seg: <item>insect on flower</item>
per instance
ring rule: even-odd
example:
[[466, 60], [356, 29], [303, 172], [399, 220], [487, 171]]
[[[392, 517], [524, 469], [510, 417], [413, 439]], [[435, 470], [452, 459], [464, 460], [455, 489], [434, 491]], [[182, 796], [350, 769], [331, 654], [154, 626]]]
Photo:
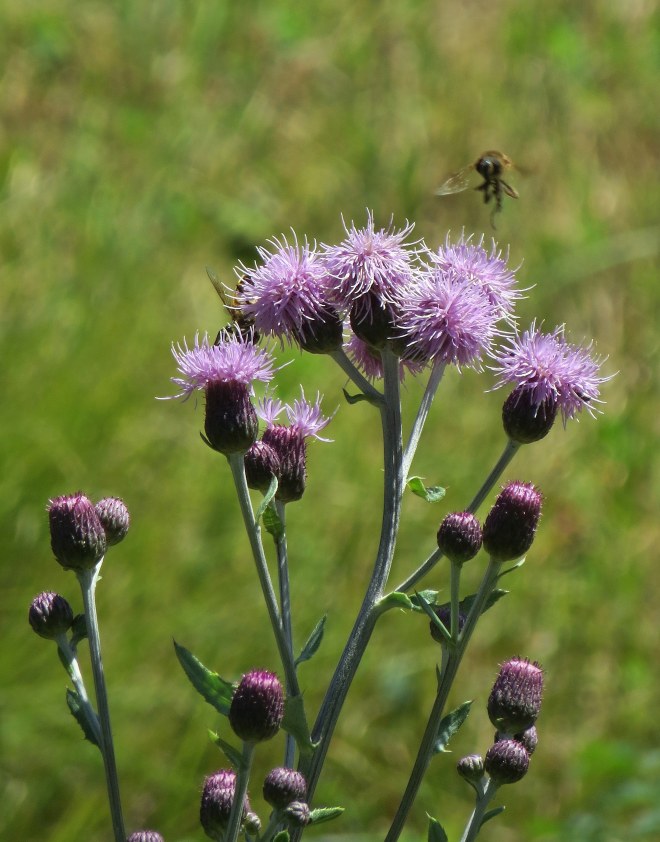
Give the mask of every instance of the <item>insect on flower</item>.
[[[226, 288], [211, 268], [207, 266], [206, 271], [209, 279], [219, 297], [230, 320], [229, 325], [219, 331], [214, 343], [217, 346], [226, 334], [234, 334], [246, 341], [258, 342], [259, 335], [255, 329], [253, 319], [243, 314], [237, 306], [231, 302]], [[239, 279], [234, 295], [238, 295], [241, 291], [242, 281]]]
[[495, 228], [494, 218], [496, 213], [501, 211], [503, 193], [513, 198], [518, 198], [519, 194], [513, 187], [504, 180], [503, 175], [512, 168], [519, 169], [506, 154], [495, 150], [483, 152], [475, 163], [471, 163], [449, 176], [440, 187], [436, 190], [435, 195], [440, 196], [448, 195], [464, 191], [471, 186], [472, 177], [474, 172], [483, 178], [483, 182], [474, 188], [483, 192], [485, 204], [494, 199], [494, 205], [491, 215], [491, 226]]

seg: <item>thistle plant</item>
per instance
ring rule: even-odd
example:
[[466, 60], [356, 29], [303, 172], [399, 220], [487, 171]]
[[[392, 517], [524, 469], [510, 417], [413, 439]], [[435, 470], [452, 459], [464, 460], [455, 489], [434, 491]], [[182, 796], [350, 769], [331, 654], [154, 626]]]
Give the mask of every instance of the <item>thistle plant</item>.
[[[267, 669], [248, 664], [237, 683], [201, 663], [187, 648], [175, 642], [175, 653], [190, 682], [227, 722], [212, 738], [224, 756], [222, 768], [208, 773], [201, 792], [200, 823], [206, 836], [219, 842], [299, 840], [308, 827], [341, 816], [342, 807], [317, 805], [315, 796], [344, 702], [375, 628], [395, 608], [425, 618], [440, 648], [436, 690], [407, 783], [384, 842], [398, 839], [413, 809], [425, 772], [467, 719], [471, 701], [449, 711], [446, 705], [480, 618], [507, 594], [500, 582], [520, 569], [535, 540], [543, 503], [542, 492], [526, 478], [498, 484], [519, 448], [547, 437], [558, 415], [564, 424], [584, 411], [593, 416], [599, 411], [602, 361], [593, 355], [591, 344], [570, 344], [562, 326], [545, 333], [535, 321], [521, 333], [514, 308], [522, 295], [506, 252], [465, 235], [434, 248], [412, 238], [413, 226], [377, 228], [370, 212], [363, 228], [350, 223], [340, 244], [320, 244], [282, 236], [257, 249], [256, 264], [237, 267], [238, 285], [221, 294], [233, 317], [212, 343], [207, 335], [171, 346], [176, 366], [174, 398], [186, 399], [200, 391], [205, 399], [203, 443], [226, 460], [246, 534], [246, 553], [252, 557], [280, 660]], [[342, 413], [363, 402], [381, 425], [383, 462], [383, 502], [378, 546], [354, 622], [318, 710], [310, 710], [299, 686], [298, 669], [323, 645], [324, 617], [301, 647], [296, 643], [295, 608], [291, 601], [287, 523], [291, 504], [304, 504], [307, 483], [316, 479], [308, 470], [308, 446], [315, 441], [330, 443], [324, 432], [333, 419], [319, 391], [311, 402], [303, 392], [289, 405], [276, 396], [277, 348], [288, 345], [332, 358], [347, 378]], [[155, 830], [139, 830], [125, 836], [94, 600], [95, 588], [106, 551], [125, 537], [129, 514], [121, 500], [107, 498], [94, 506], [83, 494], [54, 499], [49, 506], [52, 550], [61, 566], [76, 573], [82, 589], [84, 613], [76, 617], [65, 598], [47, 591], [36, 597], [29, 611], [30, 625], [41, 636], [55, 641], [74, 688], [66, 701], [88, 740], [100, 749], [105, 770], [115, 842], [162, 840]], [[503, 452], [470, 501], [456, 501], [429, 533], [429, 554], [416, 560], [403, 581], [394, 586], [389, 581], [406, 490], [437, 506], [445, 490], [427, 486], [410, 471], [434, 400], [447, 369], [472, 369], [489, 377], [486, 388], [509, 388], [502, 408]], [[502, 787], [522, 780], [539, 741], [536, 723], [541, 705], [544, 671], [526, 655], [503, 662], [485, 707], [496, 732], [490, 748], [461, 758], [455, 769], [474, 791], [474, 804], [459, 842], [472, 842], [503, 808], [489, 806]], [[261, 782], [252, 780], [253, 759], [262, 742], [282, 738], [282, 763]], [[425, 388], [410, 429], [404, 430], [401, 409], [401, 382], [421, 377]], [[77, 660], [77, 645], [88, 637], [95, 685], [95, 705], [87, 694]], [[481, 573], [477, 591], [468, 594], [462, 580], [465, 564]], [[431, 817], [427, 837], [434, 842], [448, 839], [440, 820]], [[263, 795], [264, 820], [252, 809], [248, 787]], [[445, 577], [444, 591], [425, 587], [430, 572]], [[496, 491], [491, 507], [477, 518], [483, 503]]]

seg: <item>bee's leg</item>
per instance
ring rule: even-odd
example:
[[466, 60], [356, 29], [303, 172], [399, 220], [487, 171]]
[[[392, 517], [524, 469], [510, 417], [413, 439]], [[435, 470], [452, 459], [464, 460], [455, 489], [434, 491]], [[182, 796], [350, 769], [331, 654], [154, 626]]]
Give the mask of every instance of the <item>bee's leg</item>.
[[488, 203], [491, 197], [489, 191], [491, 184], [486, 178], [481, 184], [474, 188], [475, 190], [483, 192], [484, 199], [484, 203]]

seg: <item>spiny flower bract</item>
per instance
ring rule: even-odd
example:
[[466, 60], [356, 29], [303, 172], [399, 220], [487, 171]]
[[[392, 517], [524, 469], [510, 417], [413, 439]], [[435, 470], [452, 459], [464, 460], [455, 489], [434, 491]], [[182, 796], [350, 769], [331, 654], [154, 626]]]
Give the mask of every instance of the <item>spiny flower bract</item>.
[[496, 363], [493, 369], [499, 376], [495, 388], [508, 383], [528, 391], [531, 395], [533, 402], [539, 406], [545, 401], [553, 401], [561, 412], [564, 423], [585, 408], [592, 417], [598, 410], [596, 404], [600, 403], [600, 385], [612, 378], [598, 376], [602, 360], [591, 355], [592, 342], [587, 345], [577, 345], [567, 342], [564, 335], [564, 325], [556, 327], [552, 333], [543, 333], [533, 321], [531, 327], [520, 335], [510, 337], [507, 344], [495, 355]]
[[172, 353], [177, 363], [180, 377], [170, 378], [181, 390], [172, 398], [182, 397], [186, 399], [196, 390], [203, 390], [211, 383], [227, 382], [239, 383], [250, 387], [254, 381], [269, 382], [275, 374], [273, 360], [269, 352], [235, 335], [226, 335], [218, 345], [211, 344], [206, 333], [200, 343], [198, 334], [196, 334], [193, 349], [189, 348], [185, 339], [182, 344], [172, 345]]

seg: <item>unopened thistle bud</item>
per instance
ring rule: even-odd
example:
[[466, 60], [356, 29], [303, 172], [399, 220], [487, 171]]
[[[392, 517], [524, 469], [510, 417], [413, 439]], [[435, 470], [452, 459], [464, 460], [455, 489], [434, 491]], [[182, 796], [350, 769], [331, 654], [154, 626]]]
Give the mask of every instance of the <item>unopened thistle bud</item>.
[[529, 444], [543, 439], [550, 431], [555, 421], [559, 406], [556, 399], [549, 397], [540, 402], [535, 397], [534, 393], [522, 386], [517, 386], [511, 393], [503, 405], [502, 416], [505, 433], [511, 440], [520, 444]]
[[42, 592], [32, 601], [29, 611], [29, 622], [33, 630], [41, 637], [53, 640], [66, 633], [72, 625], [74, 616], [70, 605], [65, 598], [53, 592]]
[[350, 324], [355, 335], [370, 347], [376, 349], [383, 349], [386, 345], [388, 340], [397, 336], [395, 311], [392, 306], [381, 301], [376, 293], [371, 291], [366, 293], [354, 302], [350, 311]]
[[251, 400], [248, 386], [238, 381], [214, 381], [207, 384], [206, 389], [205, 433], [208, 441], [215, 450], [226, 455], [246, 452], [256, 440], [258, 432], [258, 418]]
[[[526, 749], [530, 757], [534, 752], [538, 744], [538, 736], [536, 726], [532, 726], [524, 731], [513, 735], [513, 739], [521, 743]], [[496, 742], [500, 740], [509, 738], [509, 735], [496, 731], [494, 741]]]
[[[451, 617], [451, 609], [449, 605], [444, 605], [440, 606], [435, 606], [433, 609], [436, 615], [441, 621], [447, 630], [450, 631]], [[433, 621], [430, 621], [429, 625], [432, 638], [437, 642], [442, 644], [446, 642], [441, 632]], [[463, 628], [467, 619], [467, 615], [459, 610], [458, 623], [459, 634]]]
[[253, 670], [243, 676], [233, 696], [229, 713], [229, 721], [236, 735], [245, 742], [254, 743], [270, 740], [278, 731], [284, 717], [284, 695], [282, 685], [275, 674], [264, 670]]
[[464, 757], [459, 760], [456, 767], [459, 775], [469, 782], [477, 783], [484, 776], [484, 760], [482, 756], [477, 754], [472, 754]]
[[129, 837], [128, 835], [126, 842], [164, 842], [164, 840], [160, 833], [152, 830], [142, 830], [133, 832]]
[[248, 487], [265, 493], [268, 489], [274, 476], [278, 476], [280, 468], [280, 459], [274, 448], [264, 441], [256, 441], [245, 454], [244, 459], [245, 474]]
[[311, 812], [308, 804], [303, 801], [293, 801], [285, 808], [284, 812], [290, 823], [293, 827], [305, 827], [310, 821]]
[[485, 770], [494, 782], [498, 784], [510, 784], [521, 780], [527, 772], [529, 765], [529, 755], [524, 746], [516, 740], [510, 739], [496, 742], [491, 746], [486, 755], [484, 763]]
[[289, 768], [279, 767], [272, 770], [264, 780], [263, 789], [264, 800], [273, 807], [277, 809], [283, 809], [292, 802], [304, 800], [307, 787], [306, 780], [300, 772]]
[[107, 540], [104, 528], [92, 503], [86, 496], [80, 493], [58, 497], [50, 501], [48, 508], [51, 539], [51, 547], [57, 561], [66, 569], [71, 569], [79, 572], [93, 568], [102, 560], [107, 548]]
[[279, 461], [277, 499], [285, 503], [297, 501], [303, 496], [306, 487], [307, 473], [306, 465], [307, 457], [306, 439], [293, 426], [275, 425], [264, 430], [262, 441], [270, 446], [275, 452]]
[[128, 510], [122, 500], [118, 498], [109, 497], [103, 499], [96, 504], [95, 508], [105, 531], [108, 546], [114, 545], [122, 541], [128, 531], [130, 524], [130, 518]]
[[505, 486], [499, 495], [485, 520], [483, 530], [483, 546], [493, 559], [502, 562], [519, 558], [525, 554], [532, 545], [541, 513], [542, 495], [532, 484], [515, 481]]
[[[204, 783], [200, 807], [200, 822], [207, 836], [213, 840], [221, 840], [228, 826], [236, 785], [236, 773], [232, 770], [220, 770], [215, 773], [206, 777]], [[250, 811], [249, 801], [246, 795], [243, 806], [243, 819]]]
[[487, 707], [490, 720], [500, 733], [511, 736], [525, 731], [535, 723], [541, 707], [543, 686], [543, 671], [537, 662], [532, 663], [526, 659], [514, 658], [501, 665], [500, 670], [489, 696]]
[[476, 517], [471, 512], [460, 512], [447, 515], [442, 522], [437, 534], [437, 541], [439, 549], [453, 562], [457, 564], [462, 564], [476, 556], [481, 547], [482, 539], [481, 527]]

